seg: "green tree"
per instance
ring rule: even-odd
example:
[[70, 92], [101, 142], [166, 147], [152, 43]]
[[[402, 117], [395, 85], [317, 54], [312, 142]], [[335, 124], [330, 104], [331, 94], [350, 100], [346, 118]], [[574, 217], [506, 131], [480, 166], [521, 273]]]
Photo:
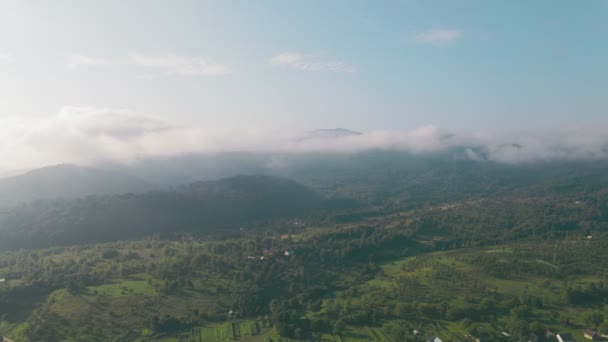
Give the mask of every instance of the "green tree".
[[597, 311], [591, 311], [593, 312], [586, 313], [584, 317], [584, 322], [589, 325], [593, 327], [597, 327], [604, 322], [604, 316], [601, 312]]
[[602, 322], [598, 327], [599, 332], [603, 334], [604, 334], [608, 333], [608, 322]]
[[527, 322], [523, 320], [514, 320], [510, 322], [508, 326], [511, 333], [511, 335], [521, 338], [527, 335], [529, 331], [529, 328]]
[[545, 326], [541, 323], [537, 321], [535, 321], [530, 324], [529, 329], [530, 331], [540, 335], [541, 334], [545, 331]]
[[333, 333], [336, 334], [341, 334], [343, 331], [345, 327], [345, 323], [340, 319], [339, 319], [334, 323], [333, 328]]

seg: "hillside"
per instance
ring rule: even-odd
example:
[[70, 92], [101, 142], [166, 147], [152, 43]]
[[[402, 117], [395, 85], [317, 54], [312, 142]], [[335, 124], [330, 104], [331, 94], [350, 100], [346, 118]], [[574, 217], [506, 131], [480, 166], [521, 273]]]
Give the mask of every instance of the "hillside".
[[94, 196], [80, 199], [39, 201], [7, 209], [0, 213], [0, 249], [24, 247], [37, 247], [118, 240], [140, 237], [156, 233], [172, 234], [185, 232], [199, 234], [224, 234], [269, 220], [312, 214], [318, 211], [327, 211], [352, 205], [347, 201], [334, 201], [326, 200], [313, 191], [293, 181], [270, 176], [237, 176], [217, 181], [199, 182], [169, 190], [132, 194], [105, 196]]
[[64, 164], [36, 169], [17, 176], [8, 177], [0, 179], [0, 206], [12, 205], [41, 199], [70, 198], [82, 197], [92, 195], [100, 195], [144, 192], [151, 189], [151, 185], [135, 177], [123, 173]]

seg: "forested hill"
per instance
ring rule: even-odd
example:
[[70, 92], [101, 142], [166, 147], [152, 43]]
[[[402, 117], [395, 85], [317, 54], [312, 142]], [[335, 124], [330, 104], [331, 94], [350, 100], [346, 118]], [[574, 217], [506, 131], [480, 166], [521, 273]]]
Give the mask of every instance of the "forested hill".
[[5, 210], [0, 214], [0, 249], [8, 249], [99, 242], [140, 237], [158, 232], [165, 233], [180, 232], [211, 233], [235, 230], [247, 224], [279, 218], [287, 218], [350, 205], [348, 201], [327, 200], [301, 184], [287, 179], [265, 176], [237, 176], [217, 181], [198, 182], [171, 190], [134, 194], [90, 197], [72, 200], [39, 201]]
[[92, 195], [102, 195], [119, 194], [132, 192], [137, 193], [151, 190], [153, 185], [125, 173], [64, 164], [35, 169], [24, 174], [0, 179], [0, 206], [8, 206], [40, 199], [69, 198], [74, 198]]

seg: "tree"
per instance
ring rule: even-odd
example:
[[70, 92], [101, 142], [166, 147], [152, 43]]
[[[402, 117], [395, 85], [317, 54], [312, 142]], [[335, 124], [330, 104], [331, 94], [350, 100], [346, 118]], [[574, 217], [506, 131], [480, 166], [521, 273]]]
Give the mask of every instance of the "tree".
[[584, 318], [584, 322], [589, 325], [593, 327], [597, 327], [598, 326], [604, 322], [604, 316], [601, 312], [597, 311], [593, 311], [586, 314], [585, 314]]
[[545, 331], [545, 326], [541, 323], [537, 321], [535, 321], [531, 323], [529, 327], [530, 331], [540, 335], [541, 334]]
[[528, 305], [520, 305], [510, 310], [510, 317], [512, 321], [520, 320], [524, 320], [530, 317], [531, 311]]
[[121, 254], [115, 249], [107, 249], [102, 253], [102, 257], [105, 259], [112, 259], [117, 257]]
[[70, 294], [74, 294], [80, 291], [83, 287], [76, 281], [72, 279], [72, 280], [69, 281], [67, 285], [67, 290]]
[[340, 319], [339, 319], [334, 323], [333, 328], [333, 333], [336, 334], [341, 334], [345, 327], [345, 323]]
[[395, 307], [395, 316], [399, 318], [404, 318], [407, 312], [407, 310], [406, 306], [402, 303], [397, 303], [397, 304]]
[[529, 331], [529, 328], [527, 322], [523, 320], [514, 320], [509, 323], [509, 329], [511, 333], [511, 335], [518, 337], [523, 337], [527, 335]]
[[599, 332], [603, 333], [604, 334], [608, 333], [608, 322], [604, 322], [600, 324], [598, 328]]

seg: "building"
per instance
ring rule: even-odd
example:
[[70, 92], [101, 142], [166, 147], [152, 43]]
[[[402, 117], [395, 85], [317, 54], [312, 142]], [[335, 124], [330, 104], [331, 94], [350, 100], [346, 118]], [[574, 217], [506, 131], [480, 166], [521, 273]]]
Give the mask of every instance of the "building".
[[444, 342], [438, 337], [432, 336], [434, 337], [428, 337], [430, 338], [426, 341], [431, 342]]
[[565, 334], [557, 334], [556, 336], [559, 342], [576, 342], [574, 338], [569, 334], [563, 333]]
[[602, 339], [600, 335], [595, 331], [591, 329], [588, 329], [584, 331], [584, 337], [590, 340], [600, 340]]

